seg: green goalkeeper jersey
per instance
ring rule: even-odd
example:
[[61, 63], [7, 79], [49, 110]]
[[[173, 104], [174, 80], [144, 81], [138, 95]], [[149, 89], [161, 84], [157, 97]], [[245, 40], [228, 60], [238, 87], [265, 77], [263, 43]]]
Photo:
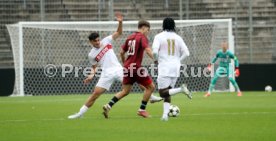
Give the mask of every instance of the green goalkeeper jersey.
[[230, 63], [231, 63], [231, 59], [234, 59], [235, 67], [239, 67], [239, 63], [237, 58], [232, 52], [228, 50], [225, 52], [224, 53], [222, 49], [220, 50], [219, 50], [214, 58], [213, 57], [212, 63], [214, 63], [218, 60], [216, 59], [220, 59], [219, 65], [220, 67], [224, 67], [228, 68]]

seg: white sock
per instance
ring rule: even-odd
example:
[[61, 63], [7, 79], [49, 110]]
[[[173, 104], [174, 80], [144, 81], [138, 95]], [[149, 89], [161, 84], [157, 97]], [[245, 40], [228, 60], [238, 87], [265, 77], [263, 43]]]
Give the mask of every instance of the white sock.
[[170, 106], [170, 103], [166, 102], [164, 102], [163, 105], [163, 117], [168, 115]]
[[80, 109], [79, 114], [82, 115], [86, 112], [87, 112], [88, 108], [86, 105], [83, 105]]
[[171, 96], [181, 92], [182, 91], [181, 88], [176, 88], [172, 89], [169, 89], [169, 95], [171, 95]]

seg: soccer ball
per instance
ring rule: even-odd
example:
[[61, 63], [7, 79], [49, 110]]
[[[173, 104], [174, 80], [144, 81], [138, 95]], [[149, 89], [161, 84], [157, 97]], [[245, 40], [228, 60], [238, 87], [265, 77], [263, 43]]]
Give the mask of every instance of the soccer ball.
[[267, 92], [271, 92], [272, 91], [272, 87], [269, 85], [268, 84], [265, 88], [266, 93]]
[[168, 116], [171, 117], [176, 117], [180, 115], [180, 110], [178, 106], [174, 105], [170, 105]]

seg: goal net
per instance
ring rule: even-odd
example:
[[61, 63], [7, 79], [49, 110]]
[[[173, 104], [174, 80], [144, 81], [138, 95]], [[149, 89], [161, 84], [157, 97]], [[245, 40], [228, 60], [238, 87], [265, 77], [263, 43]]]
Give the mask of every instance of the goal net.
[[[20, 22], [17, 24], [7, 25], [8, 30], [10, 35], [13, 52], [16, 76], [14, 91], [14, 95], [29, 95], [84, 94], [91, 93], [99, 77], [95, 77], [90, 85], [84, 85], [83, 80], [91, 66], [88, 59], [88, 53], [92, 50], [87, 37], [92, 32], [98, 32], [101, 38], [110, 35], [117, 30], [118, 23], [114, 21], [109, 21], [105, 22]], [[211, 78], [210, 74], [203, 72], [207, 65], [215, 55], [218, 49], [220, 49], [220, 43], [224, 40], [228, 41], [230, 50], [234, 52], [232, 32], [232, 23], [231, 19], [214, 20], [188, 20], [176, 21], [176, 31], [184, 40], [190, 52], [190, 56], [184, 60], [180, 77], [177, 82], [176, 87], [180, 86], [183, 83], [188, 83], [188, 88], [192, 91], [207, 91]], [[124, 42], [128, 35], [137, 30], [137, 25], [138, 21], [124, 21], [123, 26], [123, 36], [113, 42], [113, 49], [119, 59], [120, 47]], [[148, 35], [149, 43], [152, 44], [155, 35], [162, 31], [162, 21], [150, 21], [151, 25], [150, 34]], [[215, 89], [219, 91], [228, 91], [233, 90], [226, 77], [218, 80]], [[149, 69], [153, 69], [153, 61], [145, 55], [143, 61], [143, 65]], [[111, 93], [121, 90], [121, 82], [115, 82], [110, 89]], [[153, 71], [149, 70], [149, 72], [155, 72], [151, 74], [156, 85], [156, 81], [157, 69]], [[139, 92], [140, 90], [136, 85], [132, 91]]]

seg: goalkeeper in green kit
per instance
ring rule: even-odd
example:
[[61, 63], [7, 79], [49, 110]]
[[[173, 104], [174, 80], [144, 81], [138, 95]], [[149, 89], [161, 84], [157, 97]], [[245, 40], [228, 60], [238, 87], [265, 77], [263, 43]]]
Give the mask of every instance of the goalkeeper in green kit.
[[235, 75], [237, 78], [240, 74], [239, 69], [239, 63], [237, 58], [232, 52], [228, 50], [228, 43], [224, 41], [221, 45], [222, 49], [218, 51], [215, 57], [216, 58], [213, 58], [212, 62], [213, 63], [208, 65], [208, 70], [211, 71], [211, 65], [215, 63], [218, 60], [216, 59], [220, 59], [219, 66], [215, 72], [214, 76], [211, 81], [208, 91], [204, 96], [204, 97], [208, 97], [210, 96], [212, 91], [214, 88], [218, 78], [223, 76], [227, 76], [230, 81], [233, 85], [238, 93], [237, 96], [242, 96], [242, 94], [237, 83], [231, 74], [233, 74], [233, 69], [231, 65], [230, 64], [232, 59], [234, 60], [235, 68]]

